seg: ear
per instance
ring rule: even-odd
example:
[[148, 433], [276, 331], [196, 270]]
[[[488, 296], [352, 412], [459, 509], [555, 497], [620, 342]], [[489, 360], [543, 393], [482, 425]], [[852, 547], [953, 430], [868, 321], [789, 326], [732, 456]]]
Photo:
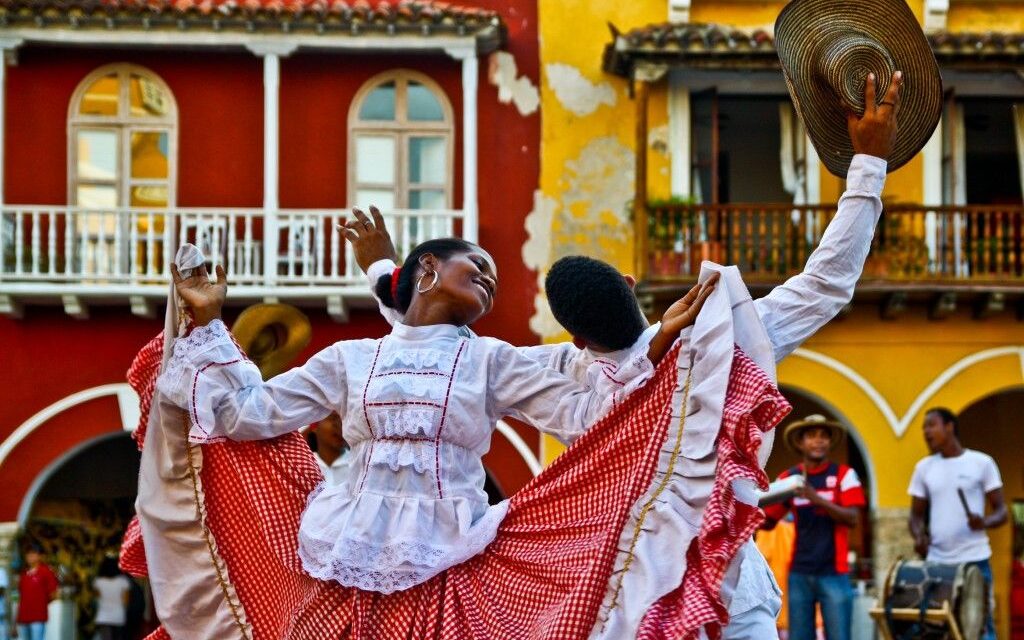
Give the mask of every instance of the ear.
[[441, 261], [432, 253], [425, 253], [419, 257], [419, 263], [423, 269], [429, 272], [435, 272], [439, 269]]
[[631, 290], [635, 290], [637, 282], [636, 278], [630, 274], [626, 274], [623, 276], [627, 284]]

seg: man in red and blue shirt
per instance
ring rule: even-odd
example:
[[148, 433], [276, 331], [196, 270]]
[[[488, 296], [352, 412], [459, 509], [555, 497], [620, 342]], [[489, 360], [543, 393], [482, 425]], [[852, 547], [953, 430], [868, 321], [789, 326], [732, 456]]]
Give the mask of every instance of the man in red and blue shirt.
[[783, 439], [789, 447], [803, 456], [803, 462], [781, 473], [779, 479], [801, 474], [806, 481], [789, 500], [768, 506], [765, 510], [767, 518], [763, 528], [770, 529], [789, 512], [793, 511], [796, 527], [796, 535], [788, 582], [790, 640], [813, 640], [815, 636], [815, 607], [820, 603], [827, 640], [849, 640], [852, 611], [853, 593], [848, 574], [848, 531], [857, 525], [861, 510], [866, 504], [863, 489], [855, 471], [851, 467], [828, 460], [829, 451], [846, 435], [843, 426], [820, 415], [813, 415], [787, 426]]

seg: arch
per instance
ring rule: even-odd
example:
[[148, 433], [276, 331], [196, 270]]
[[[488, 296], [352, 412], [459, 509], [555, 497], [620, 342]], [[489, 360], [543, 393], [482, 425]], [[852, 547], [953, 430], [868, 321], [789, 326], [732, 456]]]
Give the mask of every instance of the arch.
[[16, 447], [35, 430], [55, 416], [70, 408], [82, 403], [106, 396], [115, 396], [119, 406], [123, 431], [133, 430], [140, 420], [139, 398], [133, 389], [126, 383], [117, 383], [95, 387], [77, 392], [54, 403], [33, 415], [13, 431], [0, 445], [0, 468], [4, 464], [5, 460]]
[[[356, 93], [348, 112], [348, 154], [347, 198], [352, 206], [371, 204], [361, 200], [377, 198], [376, 204], [393, 209], [450, 209], [453, 205], [455, 119], [451, 103], [441, 86], [426, 74], [407, 69], [394, 69], [376, 75], [365, 82]], [[412, 175], [412, 140], [444, 139], [444, 175], [437, 179]], [[406, 108], [411, 84], [424, 87], [437, 102], [441, 109], [441, 120], [417, 120], [408, 118]], [[393, 87], [392, 101], [394, 110], [390, 118], [360, 119], [360, 113], [368, 97], [377, 89], [390, 83]], [[373, 168], [360, 162], [360, 142], [378, 146], [373, 155], [392, 154], [393, 166], [382, 175], [360, 175], [364, 168], [369, 172]], [[442, 195], [442, 203], [437, 202], [438, 194]], [[379, 199], [391, 197], [391, 202]], [[421, 151], [429, 151], [425, 145]]]
[[33, 506], [37, 496], [47, 483], [67, 462], [96, 445], [112, 439], [126, 437], [126, 431], [118, 431], [104, 434], [81, 442], [49, 463], [33, 481], [23, 498], [22, 503], [18, 510], [17, 521], [20, 530], [26, 526]]
[[517, 432], [509, 425], [503, 421], [499, 420], [496, 426], [496, 430], [509, 441], [522, 458], [530, 470], [533, 476], [537, 476], [541, 471], [543, 467], [539, 460], [532, 450]]
[[792, 355], [809, 360], [833, 370], [860, 389], [886, 419], [897, 438], [902, 437], [913, 420], [924, 408], [927, 403], [960, 374], [979, 363], [998, 358], [1016, 355], [1020, 359], [1021, 369], [1021, 377], [1017, 384], [1024, 382], [1024, 347], [1016, 346], [1005, 346], [982, 350], [968, 355], [950, 365], [931, 381], [914, 399], [903, 416], [898, 417], [883, 395], [866, 379], [851, 367], [834, 358], [818, 352], [802, 348], [795, 350]]
[[[832, 416], [845, 427], [850, 438], [858, 448], [866, 466], [870, 481], [869, 492], [869, 503], [873, 508], [879, 504], [879, 487], [880, 481], [870, 449], [863, 435], [846, 415], [831, 402], [814, 392], [799, 384], [787, 383], [780, 383], [781, 387], [792, 389], [826, 409], [828, 414]], [[777, 437], [776, 442], [781, 444], [781, 439]]]
[[[89, 73], [77, 86], [69, 103], [67, 115], [68, 149], [67, 157], [68, 202], [83, 206], [88, 205], [79, 198], [79, 187], [86, 186], [113, 187], [116, 203], [100, 205], [121, 207], [136, 206], [163, 207], [174, 206], [176, 199], [178, 110], [173, 92], [160, 76], [148, 68], [128, 63], [115, 63], [102, 66]], [[79, 139], [79, 133], [102, 137], [113, 144], [115, 156], [112, 177], [81, 176], [79, 160], [83, 143], [99, 144], [99, 137], [94, 140]], [[166, 177], [132, 176], [133, 141], [137, 135], [140, 146], [149, 143], [160, 145], [162, 135], [166, 135], [166, 150], [160, 149], [166, 156]], [[116, 86], [114, 113], [82, 114], [83, 99], [97, 82], [111, 76]], [[137, 79], [141, 103], [145, 103], [148, 96], [152, 104], [160, 103], [164, 113], [132, 113], [132, 86]], [[132, 195], [137, 191], [143, 197], [156, 198], [153, 204], [134, 201]], [[160, 188], [166, 189], [164, 196], [159, 198]]]

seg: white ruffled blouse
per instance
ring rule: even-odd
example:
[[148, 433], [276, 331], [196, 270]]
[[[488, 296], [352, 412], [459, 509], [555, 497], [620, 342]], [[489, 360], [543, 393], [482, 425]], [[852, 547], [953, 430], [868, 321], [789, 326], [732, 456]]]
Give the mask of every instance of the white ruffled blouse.
[[485, 475], [481, 458], [488, 449], [496, 420], [506, 417], [519, 419], [566, 441], [573, 440], [654, 371], [644, 349], [615, 367], [596, 363], [583, 385], [539, 364], [508, 344], [491, 338], [469, 337], [455, 325], [409, 326], [396, 323], [391, 334], [382, 339], [339, 342], [317, 353], [304, 365], [264, 382], [257, 368], [242, 355], [222, 322], [216, 321], [175, 342], [173, 355], [157, 384], [166, 399], [188, 411], [191, 421], [190, 440], [201, 444], [222, 439], [251, 440], [271, 438], [312, 424], [336, 410], [342, 418], [344, 439], [351, 445], [349, 476], [336, 486], [323, 485], [312, 495], [299, 527], [298, 553], [308, 574], [365, 590], [387, 593], [412, 587], [479, 553], [492, 541], [507, 510], [507, 501], [490, 507], [483, 489]]

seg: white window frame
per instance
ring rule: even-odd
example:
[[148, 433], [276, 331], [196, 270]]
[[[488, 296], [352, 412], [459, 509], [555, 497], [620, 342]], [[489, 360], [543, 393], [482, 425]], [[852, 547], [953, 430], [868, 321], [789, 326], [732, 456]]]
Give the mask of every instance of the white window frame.
[[[117, 190], [117, 208], [129, 207], [132, 186], [163, 185], [164, 180], [133, 180], [131, 176], [131, 134], [138, 132], [166, 132], [168, 136], [168, 148], [167, 207], [174, 207], [176, 203], [178, 144], [178, 109], [174, 95], [166, 83], [156, 73], [142, 66], [126, 63], [114, 63], [97, 68], [85, 77], [78, 85], [69, 104], [67, 122], [68, 150], [67, 158], [68, 180], [67, 202], [77, 206], [77, 192], [79, 184], [111, 184], [102, 181], [78, 180], [78, 130], [113, 130], [117, 132], [118, 157], [117, 177], [113, 183]], [[132, 74], [141, 76], [154, 83], [164, 94], [168, 101], [167, 113], [160, 117], [139, 117], [130, 115], [130, 78]], [[80, 107], [85, 94], [95, 81], [112, 74], [116, 74], [119, 88], [118, 113], [114, 116], [80, 115]]]
[[[444, 190], [445, 209], [453, 208], [454, 160], [454, 115], [450, 101], [441, 86], [427, 75], [409, 69], [396, 69], [381, 73], [367, 80], [357, 92], [349, 110], [348, 121], [348, 160], [347, 200], [355, 207], [356, 194], [360, 188], [371, 189], [394, 189], [395, 209], [409, 209], [409, 194], [413, 190]], [[357, 179], [357, 140], [360, 135], [370, 135], [380, 137], [390, 136], [396, 140], [394, 184], [360, 183]], [[410, 185], [409, 174], [408, 139], [422, 136], [444, 137], [446, 148], [445, 180], [443, 184], [423, 183]], [[407, 116], [407, 86], [411, 80], [429, 89], [442, 107], [443, 121], [408, 121]], [[395, 82], [395, 119], [391, 121], [365, 121], [359, 119], [359, 113], [367, 96], [380, 85], [391, 81]]]

